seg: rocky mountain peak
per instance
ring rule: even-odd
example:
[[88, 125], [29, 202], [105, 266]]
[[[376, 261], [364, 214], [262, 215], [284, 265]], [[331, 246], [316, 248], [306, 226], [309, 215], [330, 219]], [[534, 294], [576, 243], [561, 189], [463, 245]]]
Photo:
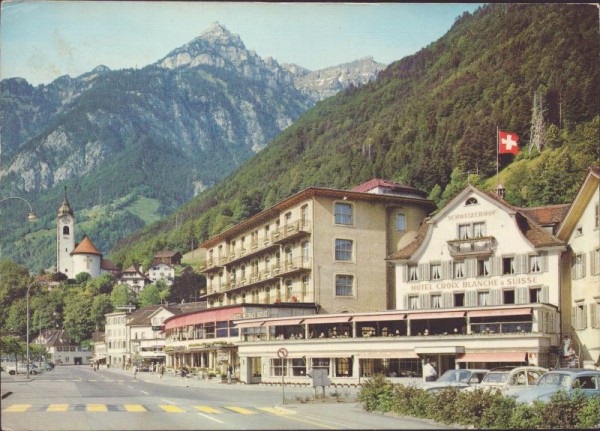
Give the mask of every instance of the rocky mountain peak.
[[190, 44], [192, 44], [200, 40], [208, 43], [212, 45], [232, 45], [242, 49], [246, 49], [239, 35], [232, 33], [218, 22], [213, 22], [199, 37], [193, 40]]

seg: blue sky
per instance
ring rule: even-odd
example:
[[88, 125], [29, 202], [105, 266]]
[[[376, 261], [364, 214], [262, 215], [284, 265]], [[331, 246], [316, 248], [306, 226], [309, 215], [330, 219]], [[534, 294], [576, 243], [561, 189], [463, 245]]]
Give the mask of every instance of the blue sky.
[[253, 50], [263, 58], [272, 57], [280, 63], [295, 63], [312, 71], [370, 56], [376, 61], [387, 64], [416, 52], [447, 32], [456, 18], [465, 11], [474, 11], [480, 4], [411, 4], [403, 3], [391, 4], [293, 3], [177, 2], [9, 1], [1, 3], [0, 30], [0, 78], [23, 77], [34, 85], [48, 83], [62, 75], [78, 76], [102, 64], [112, 69], [141, 68], [160, 59], [169, 52], [202, 34], [213, 22], [218, 21], [230, 31], [239, 35], [247, 48]]

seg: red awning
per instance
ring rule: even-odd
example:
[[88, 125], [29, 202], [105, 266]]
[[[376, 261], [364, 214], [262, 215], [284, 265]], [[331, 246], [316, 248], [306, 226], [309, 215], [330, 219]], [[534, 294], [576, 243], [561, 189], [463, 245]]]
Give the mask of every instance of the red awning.
[[404, 320], [406, 315], [402, 313], [403, 314], [395, 314], [373, 315], [357, 316], [352, 318], [352, 321], [357, 322], [364, 322], [381, 321], [385, 321]]
[[442, 311], [438, 312], [420, 313], [412, 314], [408, 314], [407, 317], [410, 320], [431, 319], [454, 318], [459, 318], [464, 317], [465, 313], [464, 311]]
[[295, 318], [293, 319], [282, 319], [270, 321], [265, 321], [263, 326], [279, 326], [294, 325], [298, 325], [302, 323], [304, 319], [305, 318]]
[[526, 315], [530, 315], [532, 311], [532, 308], [511, 308], [507, 309], [502, 309], [480, 310], [468, 311], [467, 314], [468, 317], [478, 317], [507, 316]]
[[314, 324], [335, 323], [347, 323], [351, 318], [350, 316], [346, 316], [342, 317], [338, 316], [339, 317], [325, 317], [313, 319], [305, 319], [304, 323], [309, 324]]
[[237, 328], [241, 328], [260, 327], [261, 326], [266, 322], [262, 321], [254, 321], [252, 322], [244, 322], [236, 323], [235, 327], [236, 326]]
[[527, 358], [527, 352], [484, 352], [480, 353], [466, 353], [462, 354], [457, 357], [456, 362], [526, 362]]
[[407, 359], [418, 359], [419, 357], [415, 352], [411, 351], [375, 351], [373, 352], [359, 352], [357, 356], [361, 359], [384, 359], [388, 358]]

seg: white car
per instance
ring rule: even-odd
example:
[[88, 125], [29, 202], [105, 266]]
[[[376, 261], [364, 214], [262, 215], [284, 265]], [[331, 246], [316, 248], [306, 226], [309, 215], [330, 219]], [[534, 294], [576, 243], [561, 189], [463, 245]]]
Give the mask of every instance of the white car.
[[489, 370], [483, 369], [449, 369], [437, 380], [434, 382], [429, 382], [425, 383], [420, 386], [424, 390], [432, 392], [440, 391], [446, 388], [453, 387], [459, 388], [461, 390], [471, 386], [478, 385], [482, 380]]
[[[27, 374], [27, 364], [19, 363], [15, 369], [15, 364], [7, 364], [3, 367], [10, 375], [21, 374]], [[30, 363], [29, 368], [29, 375], [37, 375], [43, 371], [35, 365]]]
[[[498, 389], [504, 395], [509, 396], [518, 394], [522, 390], [534, 386], [540, 377], [545, 374], [548, 370], [544, 368], [535, 366], [520, 366], [518, 367], [501, 367], [490, 370], [483, 379], [478, 387], [488, 390]], [[471, 390], [474, 388], [470, 387], [465, 390]]]

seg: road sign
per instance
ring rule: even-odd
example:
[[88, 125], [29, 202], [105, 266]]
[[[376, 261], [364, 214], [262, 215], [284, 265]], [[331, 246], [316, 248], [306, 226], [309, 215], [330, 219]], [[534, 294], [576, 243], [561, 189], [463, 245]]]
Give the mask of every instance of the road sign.
[[277, 352], [278, 357], [281, 358], [286, 358], [288, 356], [288, 352], [286, 348], [280, 348]]

